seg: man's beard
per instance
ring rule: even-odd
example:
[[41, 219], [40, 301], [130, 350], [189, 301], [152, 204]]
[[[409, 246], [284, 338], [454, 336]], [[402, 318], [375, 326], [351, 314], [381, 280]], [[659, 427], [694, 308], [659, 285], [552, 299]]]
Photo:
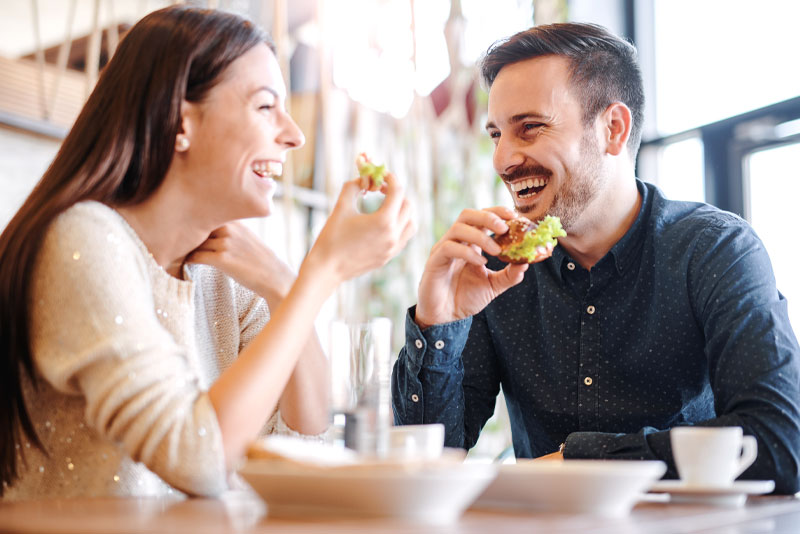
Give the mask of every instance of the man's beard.
[[[552, 203], [545, 214], [559, 217], [563, 228], [568, 232], [573, 228], [587, 206], [597, 198], [606, 181], [601, 169], [597, 143], [590, 130], [585, 132], [581, 140], [580, 151], [580, 159], [575, 169], [567, 169], [563, 181], [558, 190], [554, 195]], [[520, 177], [534, 174], [551, 176], [553, 172], [539, 165], [535, 165], [519, 169], [519, 174], [515, 171], [513, 177]], [[536, 208], [530, 207], [517, 208], [520, 213], [525, 215]]]

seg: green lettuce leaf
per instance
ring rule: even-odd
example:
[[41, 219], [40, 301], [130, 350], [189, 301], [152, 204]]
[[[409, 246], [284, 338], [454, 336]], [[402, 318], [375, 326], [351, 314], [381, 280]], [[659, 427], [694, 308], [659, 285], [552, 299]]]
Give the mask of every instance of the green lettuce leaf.
[[538, 247], [546, 246], [549, 243], [555, 247], [558, 243], [556, 239], [567, 235], [562, 226], [558, 217], [551, 216], [547, 216], [540, 221], [535, 229], [526, 233], [521, 242], [512, 245], [503, 253], [513, 260], [520, 260], [522, 259], [531, 260], [535, 259]]
[[376, 165], [364, 157], [364, 161], [357, 161], [357, 164], [359, 175], [363, 177], [367, 177], [371, 178], [373, 184], [378, 187], [383, 183], [387, 170], [385, 164]]

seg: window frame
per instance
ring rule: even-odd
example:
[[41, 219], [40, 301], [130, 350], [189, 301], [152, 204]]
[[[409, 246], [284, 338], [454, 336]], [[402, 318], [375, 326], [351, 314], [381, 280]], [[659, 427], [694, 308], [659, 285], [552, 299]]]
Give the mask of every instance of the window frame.
[[[800, 119], [800, 96], [792, 98], [687, 130], [666, 135], [658, 135], [655, 122], [655, 100], [654, 33], [653, 0], [624, 0], [622, 4], [625, 36], [637, 46], [640, 56], [647, 107], [641, 148], [660, 148], [691, 136], [699, 136], [703, 146], [705, 185], [705, 202], [721, 209], [735, 213], [749, 220], [745, 160], [748, 154], [762, 149], [800, 141], [800, 134], [780, 138], [771, 133], [769, 126]], [[637, 158], [637, 176], [640, 168]]]

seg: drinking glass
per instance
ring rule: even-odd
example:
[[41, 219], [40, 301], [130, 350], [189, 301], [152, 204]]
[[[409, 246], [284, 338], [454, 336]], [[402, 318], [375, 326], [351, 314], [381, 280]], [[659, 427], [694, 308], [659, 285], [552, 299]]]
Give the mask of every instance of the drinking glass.
[[391, 320], [383, 317], [361, 321], [335, 320], [331, 323], [329, 341], [331, 409], [333, 424], [333, 439], [366, 456], [385, 456], [388, 448], [388, 429], [392, 424], [390, 378], [391, 342]]

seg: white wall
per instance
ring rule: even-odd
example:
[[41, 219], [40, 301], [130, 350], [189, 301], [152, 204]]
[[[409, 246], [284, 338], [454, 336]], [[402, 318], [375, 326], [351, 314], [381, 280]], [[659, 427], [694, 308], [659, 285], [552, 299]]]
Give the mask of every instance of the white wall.
[[623, 35], [624, 29], [624, 16], [623, 12], [624, 6], [622, 0], [568, 0], [568, 20], [575, 22], [590, 22], [599, 24], [605, 27], [617, 35]]
[[60, 140], [42, 137], [0, 126], [0, 229], [4, 228], [18, 209], [53, 159], [60, 145]]

